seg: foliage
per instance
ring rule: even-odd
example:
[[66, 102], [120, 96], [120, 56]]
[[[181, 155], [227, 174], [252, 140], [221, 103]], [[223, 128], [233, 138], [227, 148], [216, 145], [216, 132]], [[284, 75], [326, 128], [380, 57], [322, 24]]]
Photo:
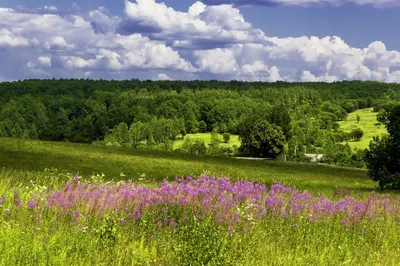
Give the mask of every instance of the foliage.
[[354, 129], [350, 132], [350, 136], [353, 140], [358, 141], [360, 141], [363, 136], [364, 136], [364, 132], [360, 128], [356, 128]]
[[254, 157], [269, 158], [276, 158], [283, 152], [285, 140], [283, 134], [282, 129], [274, 124], [271, 124], [267, 121], [260, 121], [251, 128], [249, 135], [244, 135], [240, 136], [242, 143], [240, 150], [243, 154], [249, 155]]
[[231, 137], [229, 133], [224, 133], [223, 135], [223, 139], [224, 143], [228, 143], [229, 142]]
[[197, 139], [193, 140], [190, 138], [186, 138], [181, 148], [183, 151], [188, 153], [195, 154], [206, 154], [207, 152], [207, 148], [204, 142], [205, 141], [199, 140]]
[[377, 137], [370, 143], [370, 149], [366, 153], [366, 161], [370, 177], [375, 181], [379, 182], [379, 186], [382, 188], [393, 188], [400, 189], [400, 110], [400, 106], [399, 104], [385, 114], [384, 118], [380, 118], [385, 124], [389, 135], [381, 138]]
[[[331, 83], [297, 83], [279, 82], [273, 83], [257, 82], [183, 81], [159, 81], [155, 82], [134, 80], [120, 81], [62, 79], [54, 80], [30, 80], [0, 83], [0, 136], [7, 137], [100, 144], [113, 146], [144, 147], [167, 150], [176, 149], [172, 141], [187, 134], [208, 133], [217, 128], [217, 133], [243, 134], [251, 125], [262, 119], [280, 127], [287, 143], [293, 138], [297, 146], [307, 146], [311, 150], [323, 151], [324, 145], [333, 136], [336, 142], [349, 141], [350, 137], [342, 133], [335, 122], [345, 120], [348, 115], [357, 109], [374, 107], [378, 111], [386, 110], [400, 100], [399, 85], [374, 82], [347, 81]], [[362, 121], [357, 124], [366, 134], [358, 144], [350, 143], [352, 147], [365, 145], [374, 136], [374, 132], [365, 129], [364, 123], [369, 123], [368, 118], [360, 114]], [[125, 123], [129, 129], [129, 140], [124, 132], [120, 132]], [[216, 149], [211, 153], [222, 153]], [[336, 131], [336, 136], [331, 135], [332, 131]]]

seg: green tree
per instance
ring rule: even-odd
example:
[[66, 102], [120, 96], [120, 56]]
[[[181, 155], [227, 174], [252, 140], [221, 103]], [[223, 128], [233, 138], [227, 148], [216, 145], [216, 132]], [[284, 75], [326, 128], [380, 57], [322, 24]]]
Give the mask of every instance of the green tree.
[[285, 138], [282, 129], [278, 126], [270, 123], [267, 121], [263, 120], [255, 124], [251, 131], [250, 135], [241, 136], [241, 142], [240, 152], [245, 155], [249, 155], [254, 157], [271, 158], [276, 158], [283, 152], [285, 144]]
[[291, 119], [286, 107], [282, 105], [278, 106], [278, 105], [272, 108], [268, 116], [268, 120], [269, 122], [278, 126], [281, 128], [286, 140], [289, 140], [291, 137]]
[[224, 143], [228, 143], [230, 141], [230, 137], [231, 138], [229, 133], [224, 133], [223, 135], [223, 139]]
[[207, 132], [207, 125], [203, 120], [199, 122], [199, 130], [202, 134], [203, 133]]
[[219, 138], [218, 137], [218, 132], [217, 134], [218, 129], [216, 127], [211, 134], [211, 140], [209, 144], [209, 153], [212, 154], [219, 154], [220, 152], [220, 144], [221, 142]]
[[370, 178], [379, 183], [380, 188], [393, 188], [400, 189], [400, 105], [397, 105], [391, 110], [387, 112], [382, 121], [384, 121], [389, 135], [381, 138], [377, 137], [374, 137], [369, 146], [369, 150], [366, 151], [365, 160], [369, 173]]
[[360, 141], [361, 139], [364, 135], [364, 134], [363, 130], [359, 128], [356, 128], [352, 130], [350, 134], [352, 138], [353, 139], [357, 141]]

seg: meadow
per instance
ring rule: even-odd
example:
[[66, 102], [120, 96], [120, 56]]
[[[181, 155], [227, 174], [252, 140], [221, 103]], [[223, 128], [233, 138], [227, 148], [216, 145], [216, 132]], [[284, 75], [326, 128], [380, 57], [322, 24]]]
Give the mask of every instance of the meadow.
[[[354, 141], [348, 142], [353, 151], [359, 149], [363, 150], [369, 147], [369, 144], [375, 136], [380, 136], [383, 134], [387, 133], [385, 126], [377, 121], [377, 117], [378, 113], [377, 112], [373, 112], [373, 108], [368, 108], [364, 109], [361, 109], [348, 114], [347, 120], [338, 122], [340, 128], [346, 132], [351, 132], [356, 126], [364, 131], [364, 135], [360, 141]], [[359, 124], [357, 120], [357, 115], [361, 116]]]
[[[196, 133], [194, 134], [186, 134], [184, 138], [184, 139], [175, 140], [173, 145], [173, 149], [181, 148], [185, 140], [189, 138], [192, 140], [202, 140], [207, 146], [211, 141], [211, 133]], [[230, 139], [228, 143], [223, 142], [223, 135], [218, 133], [218, 137], [221, 142], [220, 145], [222, 147], [230, 147], [235, 146], [240, 147], [241, 143], [239, 139], [239, 136], [237, 135], [230, 134]]]
[[289, 163], [273, 161], [255, 161], [218, 157], [88, 145], [1, 138], [0, 146], [0, 265], [376, 265], [397, 265], [400, 260], [399, 220], [400, 202], [397, 192], [378, 191], [376, 184], [370, 181], [365, 170], [314, 164]]

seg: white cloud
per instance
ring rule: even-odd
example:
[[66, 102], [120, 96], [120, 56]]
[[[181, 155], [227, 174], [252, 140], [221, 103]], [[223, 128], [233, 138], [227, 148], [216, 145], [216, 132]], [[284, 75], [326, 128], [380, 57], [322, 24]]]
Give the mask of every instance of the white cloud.
[[[0, 32], [0, 73], [4, 79], [11, 80], [35, 77], [47, 77], [140, 78], [168, 79], [170, 75], [178, 79], [193, 79], [200, 78], [253, 80], [258, 81], [296, 80], [309, 81], [327, 81], [359, 79], [400, 82], [400, 51], [388, 50], [383, 42], [376, 41], [363, 48], [352, 47], [338, 36], [320, 38], [311, 36], [281, 38], [268, 36], [245, 21], [239, 9], [227, 5], [209, 6], [197, 1], [185, 12], [179, 12], [163, 3], [159, 3], [152, 0], [138, 0], [136, 3], [126, 1], [125, 17], [111, 17], [105, 8], [90, 11], [87, 15], [65, 14], [59, 15], [55, 8], [46, 8], [55, 13], [32, 13], [0, 8], [0, 18], [2, 25]], [[125, 32], [119, 32], [125, 26]]]
[[0, 47], [16, 47], [29, 46], [30, 42], [29, 40], [20, 36], [18, 36], [12, 32], [8, 29], [3, 29], [0, 29]]
[[167, 74], [161, 73], [157, 75], [156, 80], [171, 80], [171, 79]]
[[229, 5], [213, 6], [207, 6], [198, 1], [188, 8], [188, 12], [181, 12], [177, 11], [163, 3], [158, 3], [153, 0], [137, 0], [136, 3], [125, 0], [125, 20], [120, 27], [122, 32], [129, 34], [135, 32], [139, 32], [147, 34], [152, 38], [157, 39], [170, 40], [172, 46], [180, 48], [203, 49], [222, 47], [235, 43], [256, 42], [265, 43], [265, 36], [263, 32], [252, 28], [251, 24], [245, 21], [239, 10]]
[[336, 6], [340, 6], [348, 4], [359, 5], [361, 6], [368, 5], [381, 8], [386, 7], [400, 6], [400, 0], [344, 0], [346, 1], [340, 0], [202, 0], [205, 4], [213, 5], [230, 4], [238, 6], [251, 5], [261, 5], [274, 6], [278, 5], [289, 6], [305, 6], [303, 7], [312, 6], [319, 6], [323, 5]]

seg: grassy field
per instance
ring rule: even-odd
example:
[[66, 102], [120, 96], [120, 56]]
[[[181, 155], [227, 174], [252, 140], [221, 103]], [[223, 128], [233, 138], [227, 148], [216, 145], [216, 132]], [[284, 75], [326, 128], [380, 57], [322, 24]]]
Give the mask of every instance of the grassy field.
[[[381, 197], [382, 192], [370, 193], [378, 187], [368, 179], [366, 171], [325, 165], [243, 160], [223, 157], [199, 156], [178, 153], [77, 144], [0, 138], [0, 265], [239, 265], [397, 265], [400, 260], [400, 231], [399, 222], [400, 205], [396, 191]], [[197, 177], [206, 172], [207, 176], [192, 180], [179, 181], [174, 178], [192, 175]], [[231, 179], [213, 179], [213, 173], [218, 177], [226, 176]], [[82, 177], [72, 177], [79, 170]], [[171, 182], [160, 182], [166, 179]]]
[[[211, 133], [198, 133], [194, 134], [187, 134], [183, 140], [177, 140], [174, 142], [173, 149], [176, 149], [182, 147], [183, 143], [184, 143], [185, 139], [189, 138], [193, 140], [197, 140], [195, 139], [202, 140], [207, 145], [210, 143], [211, 139]], [[222, 142], [223, 138], [222, 134], [219, 134], [218, 136], [221, 142], [221, 147], [230, 147], [235, 145], [239, 148], [241, 144], [238, 135], [230, 135], [231, 137], [230, 141], [227, 143]]]
[[79, 171], [85, 175], [104, 173], [107, 178], [119, 179], [122, 172], [129, 179], [145, 176], [148, 181], [192, 175], [197, 176], [205, 172], [221, 176], [227, 176], [237, 180], [252, 180], [268, 185], [277, 182], [316, 192], [331, 194], [334, 188], [346, 186], [350, 189], [361, 191], [369, 191], [376, 188], [376, 184], [370, 181], [365, 170], [347, 168], [324, 165], [294, 163], [290, 162], [241, 160], [233, 158], [204, 156], [148, 150], [94, 146], [92, 145], [9, 139], [0, 139], [0, 167], [28, 171], [42, 171], [46, 168], [54, 167], [72, 173]]
[[[374, 136], [379, 136], [386, 133], [386, 129], [384, 125], [377, 125], [378, 121], [376, 119], [378, 113], [374, 112], [372, 108], [366, 108], [368, 109], [363, 109], [353, 112], [348, 115], [347, 121], [342, 121], [338, 122], [341, 128], [346, 132], [350, 132], [353, 128], [358, 127], [364, 131], [364, 136], [360, 141], [356, 141], [348, 142], [353, 151], [357, 149], [364, 149], [369, 147], [370, 142]], [[360, 117], [360, 121], [361, 122], [357, 123], [357, 115], [361, 116]]]

